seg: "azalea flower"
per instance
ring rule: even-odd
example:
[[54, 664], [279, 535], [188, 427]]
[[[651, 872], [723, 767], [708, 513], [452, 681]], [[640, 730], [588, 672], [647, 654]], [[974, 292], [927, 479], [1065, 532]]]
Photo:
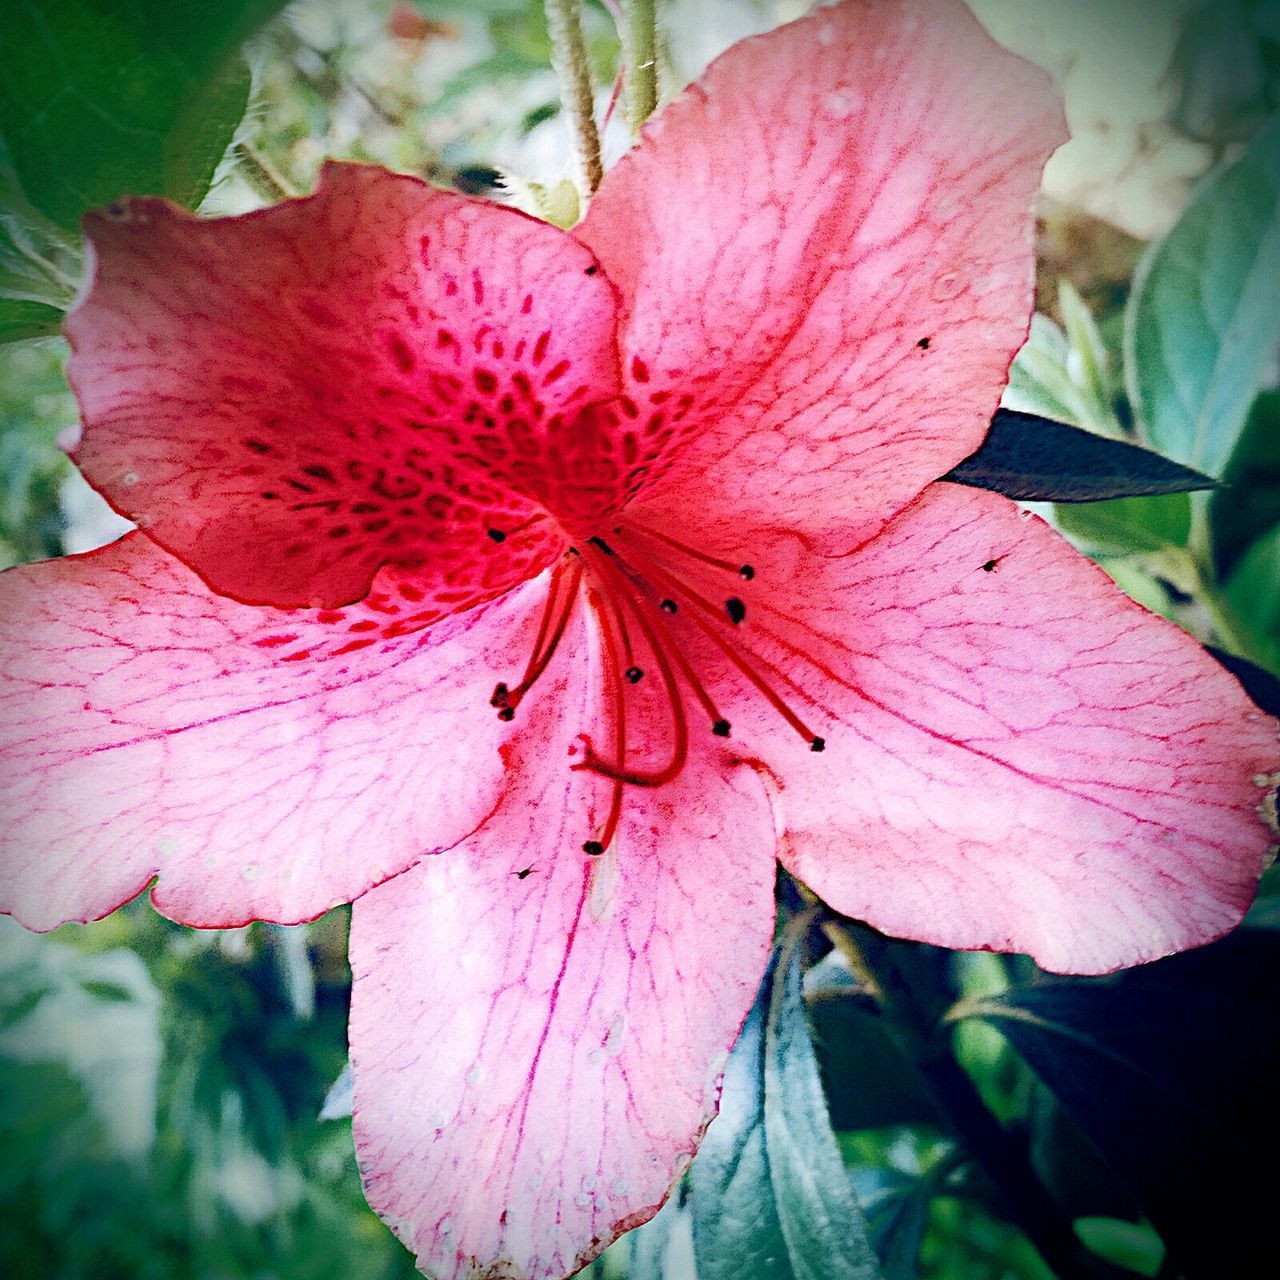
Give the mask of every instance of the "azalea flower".
[[1275, 728], [1192, 640], [1128, 600], [1044, 524], [999, 496], [935, 481], [979, 444], [1028, 323], [1033, 281], [1032, 200], [1062, 120], [1044, 77], [993, 44], [960, 3], [845, 3], [733, 48], [650, 124], [571, 233], [368, 166], [330, 164], [313, 195], [239, 218], [200, 220], [156, 198], [132, 198], [87, 219], [93, 283], [66, 323], [84, 431], [73, 456], [92, 484], [139, 529], [103, 549], [3, 576], [4, 908], [34, 929], [103, 916], [151, 883], [156, 908], [194, 927], [303, 921], [350, 899], [356, 1140], [369, 1198], [433, 1275], [564, 1276], [656, 1210], [694, 1151], [771, 946], [775, 856], [830, 905], [891, 933], [956, 948], [1020, 949], [1052, 969], [1096, 973], [1205, 942], [1232, 927], [1248, 904], [1264, 859], [1261, 777], [1277, 765]]

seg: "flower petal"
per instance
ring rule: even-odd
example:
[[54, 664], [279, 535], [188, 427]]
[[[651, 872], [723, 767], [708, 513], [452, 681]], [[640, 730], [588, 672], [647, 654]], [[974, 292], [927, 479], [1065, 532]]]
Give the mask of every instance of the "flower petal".
[[331, 163], [313, 196], [237, 218], [202, 220], [154, 197], [130, 200], [85, 220], [95, 264], [92, 288], [66, 323], [74, 354], [69, 369], [86, 425], [74, 458], [97, 489], [219, 592], [252, 604], [331, 607], [362, 597], [380, 564], [418, 565], [425, 584], [446, 611], [465, 608], [531, 576], [558, 552], [563, 540], [541, 513], [539, 483], [555, 483], [566, 463], [555, 442], [589, 400], [616, 393], [615, 296], [588, 252], [561, 232], [510, 209], [467, 199], [373, 167]]
[[665, 788], [628, 791], [616, 846], [594, 860], [581, 851], [594, 780], [566, 767], [575, 729], [591, 725], [599, 676], [584, 659], [582, 627], [575, 621], [572, 662], [558, 659], [522, 736], [512, 741], [518, 784], [482, 834], [363, 896], [353, 907], [351, 958], [354, 980], [351, 1027], [356, 1139], [370, 1204], [391, 1223], [432, 1277], [562, 1277], [581, 1267], [624, 1231], [652, 1216], [681, 1172], [715, 1106], [723, 1064], [751, 1005], [768, 953], [773, 919], [774, 835], [765, 795], [750, 769], [723, 774], [702, 760]]
[[1137, 606], [1045, 524], [998, 495], [938, 483], [853, 556], [826, 559], [801, 537], [740, 528], [730, 514], [681, 513], [681, 535], [755, 565], [755, 579], [740, 589], [746, 616], [732, 636], [826, 744], [814, 754], [752, 688], [715, 686], [741, 753], [758, 757], [774, 792], [782, 861], [834, 907], [888, 932], [951, 947], [1028, 951], [1051, 970], [1099, 973], [1212, 940], [1236, 924], [1253, 896], [1270, 840], [1257, 809], [1280, 766], [1276, 727], [1190, 636]]
[[1033, 200], [1044, 160], [1065, 135], [1047, 77], [992, 43], [959, 0], [887, 0], [837, 5], [731, 49], [689, 90], [669, 104], [607, 178], [576, 235], [594, 250], [623, 297], [621, 343], [628, 394], [645, 426], [647, 485], [674, 488], [693, 502], [731, 500], [746, 523], [767, 521], [779, 511], [815, 536], [826, 536], [835, 510], [855, 541], [872, 533], [927, 484], [975, 449], [996, 407], [1012, 357], [1026, 335], [1033, 285]]
[[212, 594], [197, 577], [137, 533], [94, 553], [11, 570], [0, 579], [0, 907], [36, 929], [103, 916], [160, 876], [153, 898], [161, 911], [189, 925], [231, 926], [256, 918], [287, 922], [310, 918], [470, 833], [493, 810], [505, 776], [498, 745], [510, 733], [487, 704], [496, 676], [510, 674], [512, 652], [527, 652], [546, 587], [544, 578], [428, 630], [412, 630], [415, 588], [384, 569], [366, 603], [343, 612], [289, 612], [244, 606]]

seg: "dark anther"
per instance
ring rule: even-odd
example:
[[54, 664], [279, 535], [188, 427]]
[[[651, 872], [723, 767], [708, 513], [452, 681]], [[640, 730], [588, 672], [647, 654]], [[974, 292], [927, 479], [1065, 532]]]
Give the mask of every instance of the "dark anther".
[[715, 736], [724, 737], [729, 737], [730, 733], [730, 722], [724, 719], [718, 719], [712, 723], [712, 731]]
[[660, 609], [665, 613], [671, 615], [676, 613], [678, 607], [675, 601], [665, 597], [660, 603]]
[[515, 716], [515, 708], [511, 707], [505, 707], [498, 711], [498, 719], [504, 722], [510, 722], [514, 720]]
[[523, 880], [533, 872], [534, 868], [531, 866], [514, 873], [517, 879]]
[[925, 350], [929, 349], [931, 339], [928, 337], [922, 337], [916, 344], [921, 350]]
[[582, 847], [584, 852], [591, 856], [598, 856], [604, 854], [604, 846], [598, 841], [593, 839], [585, 842]]
[[726, 612], [732, 623], [736, 625], [742, 622], [746, 615], [746, 607], [742, 600], [736, 597], [731, 597], [725, 601]]
[[810, 751], [819, 753], [825, 750], [825, 740], [821, 737], [814, 737], [810, 744]]
[[507, 706], [510, 692], [508, 685], [504, 682], [499, 682], [496, 685], [490, 700], [490, 705], [495, 708], [502, 708]]
[[612, 549], [603, 539], [594, 536], [588, 539], [589, 543], [595, 546], [609, 556], [614, 556]]
[[588, 276], [594, 276], [599, 270], [598, 266], [593, 264], [585, 269], [584, 274]]
[[982, 570], [989, 573], [995, 571], [999, 564], [999, 558], [995, 558], [987, 561], [981, 566]]
[[636, 666], [630, 666], [624, 673], [626, 680], [633, 685], [639, 683], [643, 676], [643, 670]]
[[746, 581], [752, 581], [755, 575], [755, 571], [752, 565], [748, 564], [743, 564], [739, 570], [739, 576]]
[[491, 528], [486, 531], [489, 538], [496, 543], [503, 543], [506, 539], [506, 534], [500, 530]]

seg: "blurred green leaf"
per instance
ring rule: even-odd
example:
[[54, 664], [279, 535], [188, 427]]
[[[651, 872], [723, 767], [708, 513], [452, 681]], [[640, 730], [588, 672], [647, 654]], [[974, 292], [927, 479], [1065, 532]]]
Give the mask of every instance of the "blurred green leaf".
[[89, 956], [66, 945], [32, 936], [7, 919], [0, 922], [0, 982], [7, 1016], [0, 1018], [0, 1055], [23, 1062], [61, 1062], [82, 1083], [115, 1153], [132, 1156], [146, 1151], [154, 1137], [157, 1082], [161, 1050], [159, 997], [139, 957], [123, 949]]
[[0, 343], [8, 343], [30, 339], [57, 335], [60, 331], [63, 313], [54, 307], [41, 303], [0, 298]]
[[1061, 529], [1092, 551], [1119, 555], [1157, 551], [1172, 547], [1184, 547], [1188, 541], [1191, 525], [1191, 507], [1186, 493], [1169, 494], [1116, 499], [1087, 505], [1059, 506], [1055, 508], [1055, 521]]
[[1127, 1182], [1191, 1280], [1220, 1280], [1221, 1276], [1255, 1274], [1251, 1266], [1272, 1248], [1270, 1186], [1255, 1171], [1256, 1153], [1272, 1151], [1280, 1140], [1280, 1115], [1273, 1104], [1275, 1074], [1280, 1065], [1280, 1024], [1274, 1016], [1274, 973], [1280, 958], [1280, 935], [1248, 927], [1210, 947], [1098, 979], [1052, 978], [967, 1005], [967, 1015], [984, 1019], [1002, 1031]]
[[880, 1272], [830, 1124], [802, 996], [801, 953], [810, 918], [801, 914], [787, 926], [738, 1043], [726, 1068], [719, 1115], [710, 1127], [689, 1175], [695, 1250], [701, 1280], [741, 1280], [745, 1276], [793, 1280], [876, 1280]]
[[1213, 497], [1210, 506], [1215, 560], [1219, 573], [1225, 576], [1250, 544], [1280, 522], [1280, 391], [1267, 391], [1257, 398], [1225, 472], [1223, 484]]
[[1246, 656], [1280, 674], [1280, 525], [1252, 544], [1223, 586], [1223, 594], [1240, 629], [1251, 642], [1252, 651]]
[[1275, 120], [1235, 163], [1215, 173], [1200, 187], [1170, 235], [1152, 245], [1137, 272], [1126, 315], [1126, 375], [1132, 404], [1152, 444], [1163, 453], [1213, 475], [1222, 475], [1258, 389], [1262, 373], [1280, 341], [1280, 307], [1276, 304], [1280, 267], [1280, 219], [1275, 215], [1280, 194], [1280, 119]]
[[1097, 430], [1106, 429], [1106, 434], [1118, 434], [1120, 429], [1111, 406], [1112, 399], [1109, 372], [1109, 357], [1104, 341], [1092, 315], [1069, 278], [1062, 276], [1058, 286], [1058, 303], [1063, 316], [1068, 344], [1067, 371], [1088, 400], [1086, 416], [1079, 420]]
[[1148, 1225], [1101, 1216], [1078, 1218], [1073, 1225], [1077, 1235], [1090, 1251], [1115, 1265], [1145, 1277], [1156, 1277], [1163, 1263], [1165, 1250], [1163, 1243], [1153, 1229]]
[[160, 193], [192, 207], [202, 198], [248, 104], [248, 70], [232, 61], [241, 42], [282, 6], [281, 0], [228, 0], [197, 6], [175, 6], [166, 0], [8, 0], [0, 9], [0, 132], [22, 187], [32, 204], [62, 227], [75, 229], [83, 212], [127, 193]]

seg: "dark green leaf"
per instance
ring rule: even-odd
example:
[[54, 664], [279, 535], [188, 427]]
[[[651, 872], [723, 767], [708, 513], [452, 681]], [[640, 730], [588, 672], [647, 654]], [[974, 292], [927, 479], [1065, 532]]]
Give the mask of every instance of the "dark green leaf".
[[1213, 496], [1211, 506], [1215, 561], [1219, 572], [1225, 576], [1250, 544], [1280, 522], [1280, 391], [1268, 391], [1257, 398], [1225, 472], [1223, 483]]
[[1145, 449], [1032, 414], [1000, 408], [981, 447], [943, 479], [999, 492], [1019, 500], [1041, 500], [1072, 503], [1145, 495], [1177, 493], [1214, 487], [1215, 480]]
[[1154, 447], [1214, 476], [1222, 475], [1280, 336], [1280, 308], [1276, 304], [1280, 267], [1280, 219], [1275, 215], [1280, 194], [1280, 121], [1278, 117], [1235, 163], [1211, 176], [1199, 189], [1174, 229], [1147, 252], [1137, 274], [1126, 315], [1126, 373], [1132, 404]]
[[1207, 651], [1214, 657], [1238, 679], [1245, 691], [1259, 708], [1274, 716], [1280, 717], [1280, 677], [1253, 663], [1222, 650], [1210, 646]]
[[809, 917], [796, 917], [785, 931], [743, 1032], [726, 1068], [719, 1116], [711, 1125], [690, 1173], [695, 1248], [701, 1280], [770, 1280], [875, 1280], [880, 1273], [830, 1124], [802, 998], [800, 952]]
[[0, 344], [57, 335], [60, 331], [63, 315], [59, 309], [42, 303], [7, 299], [0, 299]]
[[0, 9], [0, 132], [21, 185], [33, 205], [63, 227], [75, 229], [85, 209], [107, 203], [125, 193], [156, 193], [192, 206], [202, 198], [247, 106], [248, 73], [233, 63], [239, 43], [282, 6], [279, 0], [227, 0], [198, 6], [176, 6], [166, 0], [8, 0]]
[[810, 1006], [816, 1050], [834, 1127], [842, 1132], [911, 1123], [937, 1123], [938, 1117], [927, 1090], [913, 1063], [904, 1055], [885, 1030], [883, 1019], [855, 996], [820, 999]]
[[969, 1007], [972, 1013], [1000, 1029], [1129, 1184], [1189, 1277], [1217, 1280], [1224, 1276], [1257, 1274], [1252, 1265], [1272, 1249], [1272, 1189], [1256, 1168], [1257, 1157], [1280, 1144], [1280, 1111], [1274, 1106], [1274, 1080], [1280, 1065], [1280, 1020], [1275, 1017], [1275, 971], [1280, 958], [1280, 937], [1262, 929], [1244, 929], [1214, 946], [1100, 979], [1054, 979], [1012, 990]]

